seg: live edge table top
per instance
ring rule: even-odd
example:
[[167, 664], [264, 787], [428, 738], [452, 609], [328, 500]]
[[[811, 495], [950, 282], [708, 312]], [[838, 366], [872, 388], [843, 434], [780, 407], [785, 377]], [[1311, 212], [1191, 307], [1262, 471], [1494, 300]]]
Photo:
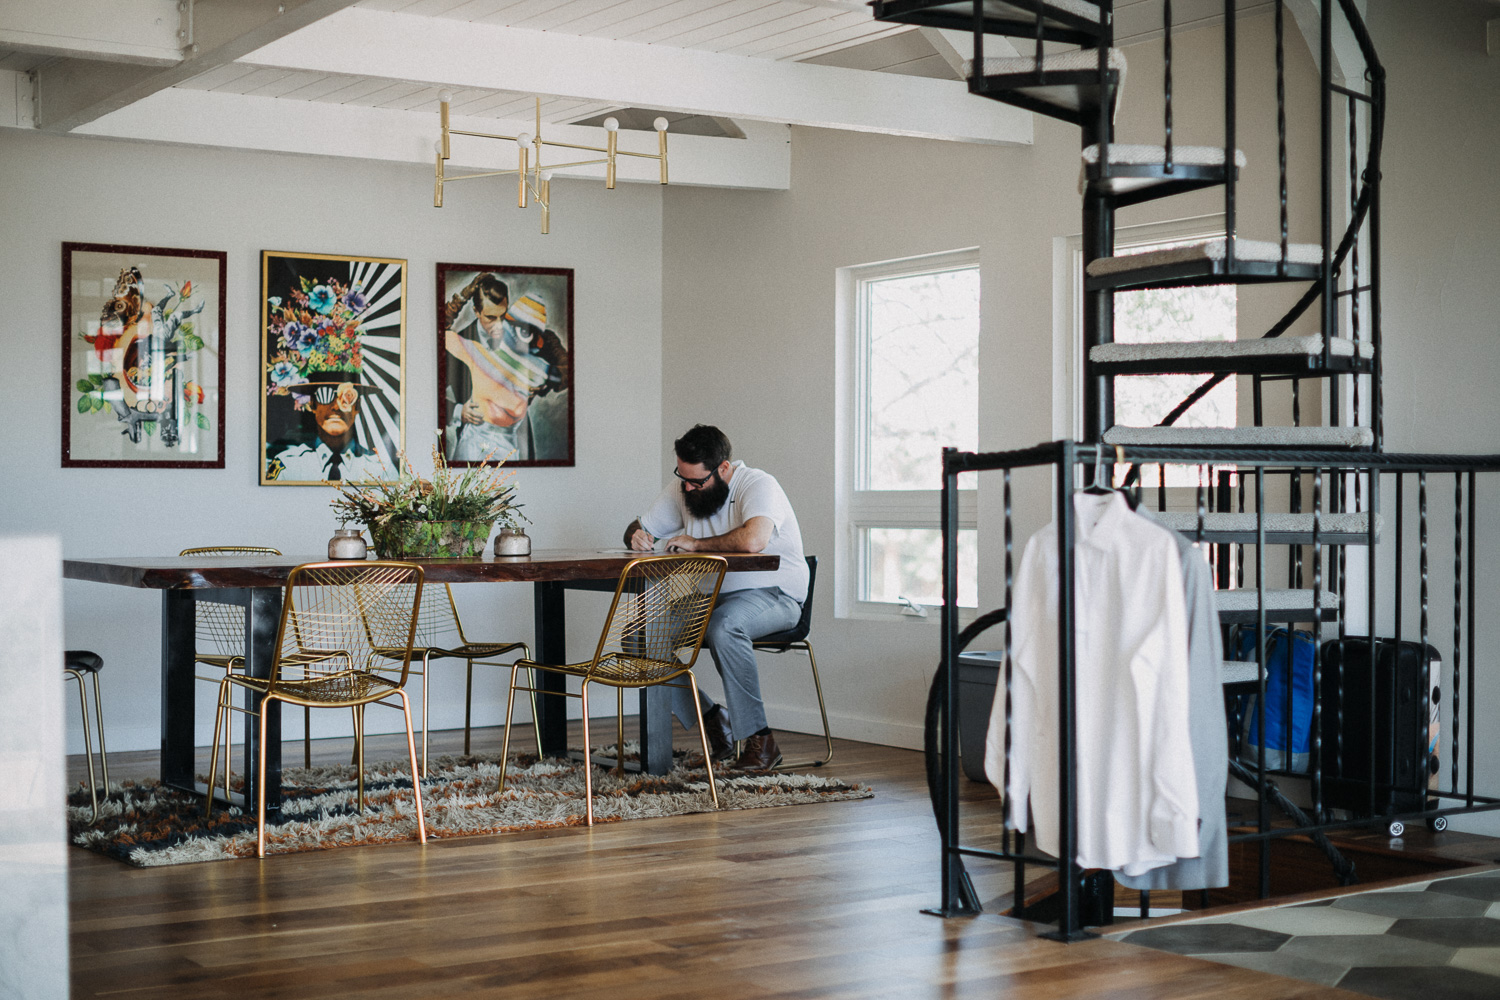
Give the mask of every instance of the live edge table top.
[[[283, 587], [293, 567], [306, 563], [327, 561], [318, 555], [246, 556], [136, 557], [64, 559], [64, 578], [148, 589], [226, 589]], [[615, 579], [630, 560], [650, 553], [634, 553], [621, 549], [541, 549], [528, 556], [485, 556], [466, 558], [409, 560], [423, 567], [426, 580], [434, 583], [595, 581]], [[778, 568], [778, 555], [718, 552], [728, 560], [728, 571], [766, 571]]]

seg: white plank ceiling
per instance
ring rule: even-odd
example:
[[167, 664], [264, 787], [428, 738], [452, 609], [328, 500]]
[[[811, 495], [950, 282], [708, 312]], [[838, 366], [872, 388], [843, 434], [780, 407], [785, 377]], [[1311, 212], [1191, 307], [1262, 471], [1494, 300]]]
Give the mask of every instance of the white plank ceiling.
[[[793, 61], [951, 79], [956, 75], [913, 27], [873, 21], [868, 7], [856, 2], [770, 0], [411, 0], [362, 0], [352, 6], [360, 9], [767, 59]], [[395, 110], [436, 110], [440, 85], [256, 66], [253, 55], [219, 67], [177, 85], [192, 90]], [[621, 109], [621, 103], [472, 88], [453, 90], [452, 112], [457, 116], [502, 120], [531, 120], [540, 96], [542, 122], [555, 124], [591, 120]], [[676, 133], [725, 134], [718, 126], [683, 122], [681, 116], [671, 116]], [[897, 46], [870, 45], [884, 39], [899, 42]]]
[[[787, 171], [786, 125], [794, 124], [979, 143], [1027, 143], [1032, 139], [1030, 114], [970, 95], [957, 70], [969, 45], [965, 35], [876, 22], [864, 0], [182, 0], [0, 0], [0, 76], [0, 96], [16, 94], [10, 121], [0, 105], [0, 125], [154, 140], [420, 162], [430, 158], [440, 92], [450, 90], [457, 127], [511, 134], [530, 130], [537, 107], [550, 136], [587, 126], [570, 140], [593, 144], [597, 123], [615, 113], [627, 130], [645, 129], [658, 113], [670, 118], [672, 136], [703, 143], [684, 147], [685, 183], [780, 184]], [[1117, 43], [1126, 44], [1161, 34], [1162, 0], [1115, 0]], [[1174, 0], [1177, 31], [1208, 27], [1222, 20], [1223, 0]], [[120, 16], [134, 28], [128, 45], [96, 30]], [[766, 169], [754, 179], [738, 166], [756, 143]], [[1267, 10], [1275, 0], [1237, 0], [1242, 16]], [[1286, 0], [1293, 9], [1316, 0]]]

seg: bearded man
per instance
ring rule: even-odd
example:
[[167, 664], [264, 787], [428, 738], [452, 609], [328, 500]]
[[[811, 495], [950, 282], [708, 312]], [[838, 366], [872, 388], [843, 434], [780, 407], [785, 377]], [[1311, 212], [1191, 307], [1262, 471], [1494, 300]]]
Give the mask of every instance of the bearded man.
[[[743, 744], [733, 767], [745, 770], [770, 770], [783, 759], [764, 712], [753, 645], [754, 639], [792, 628], [799, 620], [810, 580], [797, 519], [784, 492], [773, 475], [732, 460], [731, 442], [716, 426], [696, 425], [674, 443], [677, 484], [668, 486], [648, 509], [625, 530], [625, 544], [637, 551], [652, 551], [662, 539], [667, 552], [763, 552], [781, 557], [777, 571], [726, 574], [703, 641], [709, 649], [724, 685], [727, 706], [720, 706], [699, 690], [704, 722], [713, 758], [725, 761], [734, 755], [737, 741]], [[696, 719], [689, 690], [673, 688], [673, 713], [686, 728]]]

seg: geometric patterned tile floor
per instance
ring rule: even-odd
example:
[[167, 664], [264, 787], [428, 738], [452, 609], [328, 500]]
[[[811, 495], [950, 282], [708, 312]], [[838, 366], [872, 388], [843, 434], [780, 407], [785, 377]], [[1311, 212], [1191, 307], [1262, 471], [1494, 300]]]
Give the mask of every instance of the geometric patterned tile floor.
[[1500, 871], [1491, 871], [1342, 896], [1335, 899], [1254, 910], [1111, 935], [1125, 942], [1329, 986], [1388, 1000], [1500, 1000]]

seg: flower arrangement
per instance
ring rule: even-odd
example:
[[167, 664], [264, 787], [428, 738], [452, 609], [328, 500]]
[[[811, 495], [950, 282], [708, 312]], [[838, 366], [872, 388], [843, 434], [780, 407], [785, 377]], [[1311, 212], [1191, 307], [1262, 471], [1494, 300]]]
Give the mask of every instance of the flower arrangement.
[[493, 524], [515, 531], [526, 518], [515, 499], [514, 470], [502, 469], [503, 461], [483, 462], [458, 471], [447, 465], [440, 447], [433, 448], [434, 472], [429, 480], [418, 475], [403, 453], [400, 457], [399, 477], [390, 481], [351, 482], [340, 486], [331, 505], [341, 525], [358, 522], [368, 526], [376, 549], [382, 557], [454, 555], [475, 555], [482, 551]]
[[[268, 335], [276, 350], [268, 362], [268, 395], [287, 395], [290, 386], [306, 382], [311, 373], [327, 371], [362, 371], [360, 315], [369, 305], [359, 282], [346, 285], [332, 278], [321, 284], [301, 276], [299, 286], [288, 291], [290, 302], [279, 296], [269, 296]], [[294, 409], [306, 409], [310, 404], [310, 397], [294, 392]]]

